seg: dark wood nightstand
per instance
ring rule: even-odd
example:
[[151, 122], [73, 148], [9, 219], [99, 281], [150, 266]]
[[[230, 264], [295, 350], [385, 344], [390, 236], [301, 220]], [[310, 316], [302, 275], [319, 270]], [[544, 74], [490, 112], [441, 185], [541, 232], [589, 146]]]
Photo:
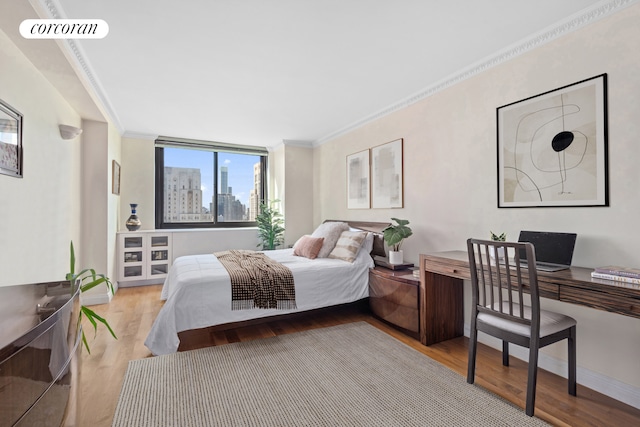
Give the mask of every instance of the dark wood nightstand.
[[370, 269], [369, 276], [369, 298], [371, 311], [379, 318], [398, 327], [408, 334], [414, 337], [419, 337], [419, 305], [420, 279], [413, 276], [413, 270], [391, 270], [380, 266]]

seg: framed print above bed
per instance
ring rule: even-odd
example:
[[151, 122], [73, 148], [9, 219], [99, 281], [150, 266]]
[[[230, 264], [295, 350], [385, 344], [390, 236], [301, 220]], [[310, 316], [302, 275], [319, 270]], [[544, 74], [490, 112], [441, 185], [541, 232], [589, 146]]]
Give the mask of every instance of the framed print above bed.
[[398, 139], [371, 149], [371, 174], [372, 196], [372, 208], [403, 208], [403, 139]]
[[606, 73], [497, 108], [497, 156], [498, 178], [498, 208], [526, 207], [608, 206], [607, 131], [607, 102]]
[[370, 162], [369, 149], [347, 156], [347, 209], [370, 209]]
[[19, 112], [1, 100], [0, 101], [0, 174], [22, 178], [23, 174], [22, 167], [22, 121], [23, 117]]

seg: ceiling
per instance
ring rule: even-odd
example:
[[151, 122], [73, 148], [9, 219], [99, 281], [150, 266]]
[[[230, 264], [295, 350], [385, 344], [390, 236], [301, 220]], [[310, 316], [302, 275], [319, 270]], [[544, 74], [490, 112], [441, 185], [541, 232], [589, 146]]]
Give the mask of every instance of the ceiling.
[[[599, 16], [616, 2], [592, 0], [460, 0], [456, 1], [406, 0], [208, 0], [169, 1], [151, 0], [31, 0], [32, 7], [16, 5], [14, 0], [0, 0], [7, 9], [11, 1], [12, 17], [0, 18], [1, 27], [86, 119], [109, 118], [125, 136], [153, 137], [160, 135], [272, 147], [285, 141], [318, 144], [366, 122], [422, 98], [457, 80], [522, 51], [524, 43], [535, 40], [535, 46], [584, 24], [584, 15]], [[21, 39], [14, 25], [25, 18], [101, 18], [109, 24], [109, 33], [105, 39], [60, 42]]]

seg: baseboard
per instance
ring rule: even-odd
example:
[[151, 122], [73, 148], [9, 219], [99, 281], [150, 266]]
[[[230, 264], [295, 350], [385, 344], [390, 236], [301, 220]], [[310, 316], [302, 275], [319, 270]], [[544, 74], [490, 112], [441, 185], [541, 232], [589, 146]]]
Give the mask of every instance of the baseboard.
[[161, 285], [164, 283], [164, 279], [163, 279], [159, 282], [157, 278], [156, 279], [142, 280], [134, 281], [130, 281], [114, 282], [114, 286], [116, 282], [117, 283], [119, 287], [125, 288], [132, 287], [144, 286], [155, 285]]
[[[106, 304], [110, 302], [114, 294], [108, 291], [107, 293], [83, 293], [81, 296], [81, 303], [86, 306], [97, 305], [102, 304]], [[116, 289], [113, 290], [116, 291]]]
[[[633, 407], [640, 409], [640, 387], [636, 387], [607, 376], [582, 367], [578, 366], [577, 371], [577, 382], [581, 385], [608, 396]], [[567, 377], [568, 369], [568, 365], [566, 361], [550, 356], [544, 353], [540, 352], [538, 366], [543, 369], [565, 378]], [[528, 349], [514, 345], [510, 346], [510, 355], [522, 360], [528, 361], [529, 354]], [[500, 340], [485, 335], [478, 340], [486, 345], [501, 351], [502, 347]], [[470, 326], [465, 323], [465, 336], [469, 337], [470, 333]]]

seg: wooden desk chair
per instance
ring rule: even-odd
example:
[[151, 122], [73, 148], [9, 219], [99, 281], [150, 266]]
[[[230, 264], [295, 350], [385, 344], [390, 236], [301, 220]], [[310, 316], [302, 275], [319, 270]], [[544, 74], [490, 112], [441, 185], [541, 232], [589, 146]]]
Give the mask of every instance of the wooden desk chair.
[[[529, 348], [528, 376], [526, 402], [526, 413], [529, 417], [534, 415], [538, 352], [540, 348], [564, 339], [568, 339], [568, 393], [576, 396], [576, 322], [573, 318], [560, 314], [540, 309], [535, 253], [533, 245], [529, 243], [506, 242], [472, 239], [468, 239], [467, 246], [471, 272], [472, 294], [472, 308], [467, 383], [474, 384], [477, 343], [477, 332], [481, 331], [503, 340], [503, 366], [509, 366], [509, 342]], [[503, 248], [504, 254], [508, 254], [509, 249], [515, 250], [515, 258], [510, 260], [507, 255], [498, 262], [490, 255], [498, 252], [498, 248]], [[520, 266], [520, 250], [526, 251], [527, 269]], [[522, 295], [527, 287], [529, 291], [531, 303], [525, 306]]]

